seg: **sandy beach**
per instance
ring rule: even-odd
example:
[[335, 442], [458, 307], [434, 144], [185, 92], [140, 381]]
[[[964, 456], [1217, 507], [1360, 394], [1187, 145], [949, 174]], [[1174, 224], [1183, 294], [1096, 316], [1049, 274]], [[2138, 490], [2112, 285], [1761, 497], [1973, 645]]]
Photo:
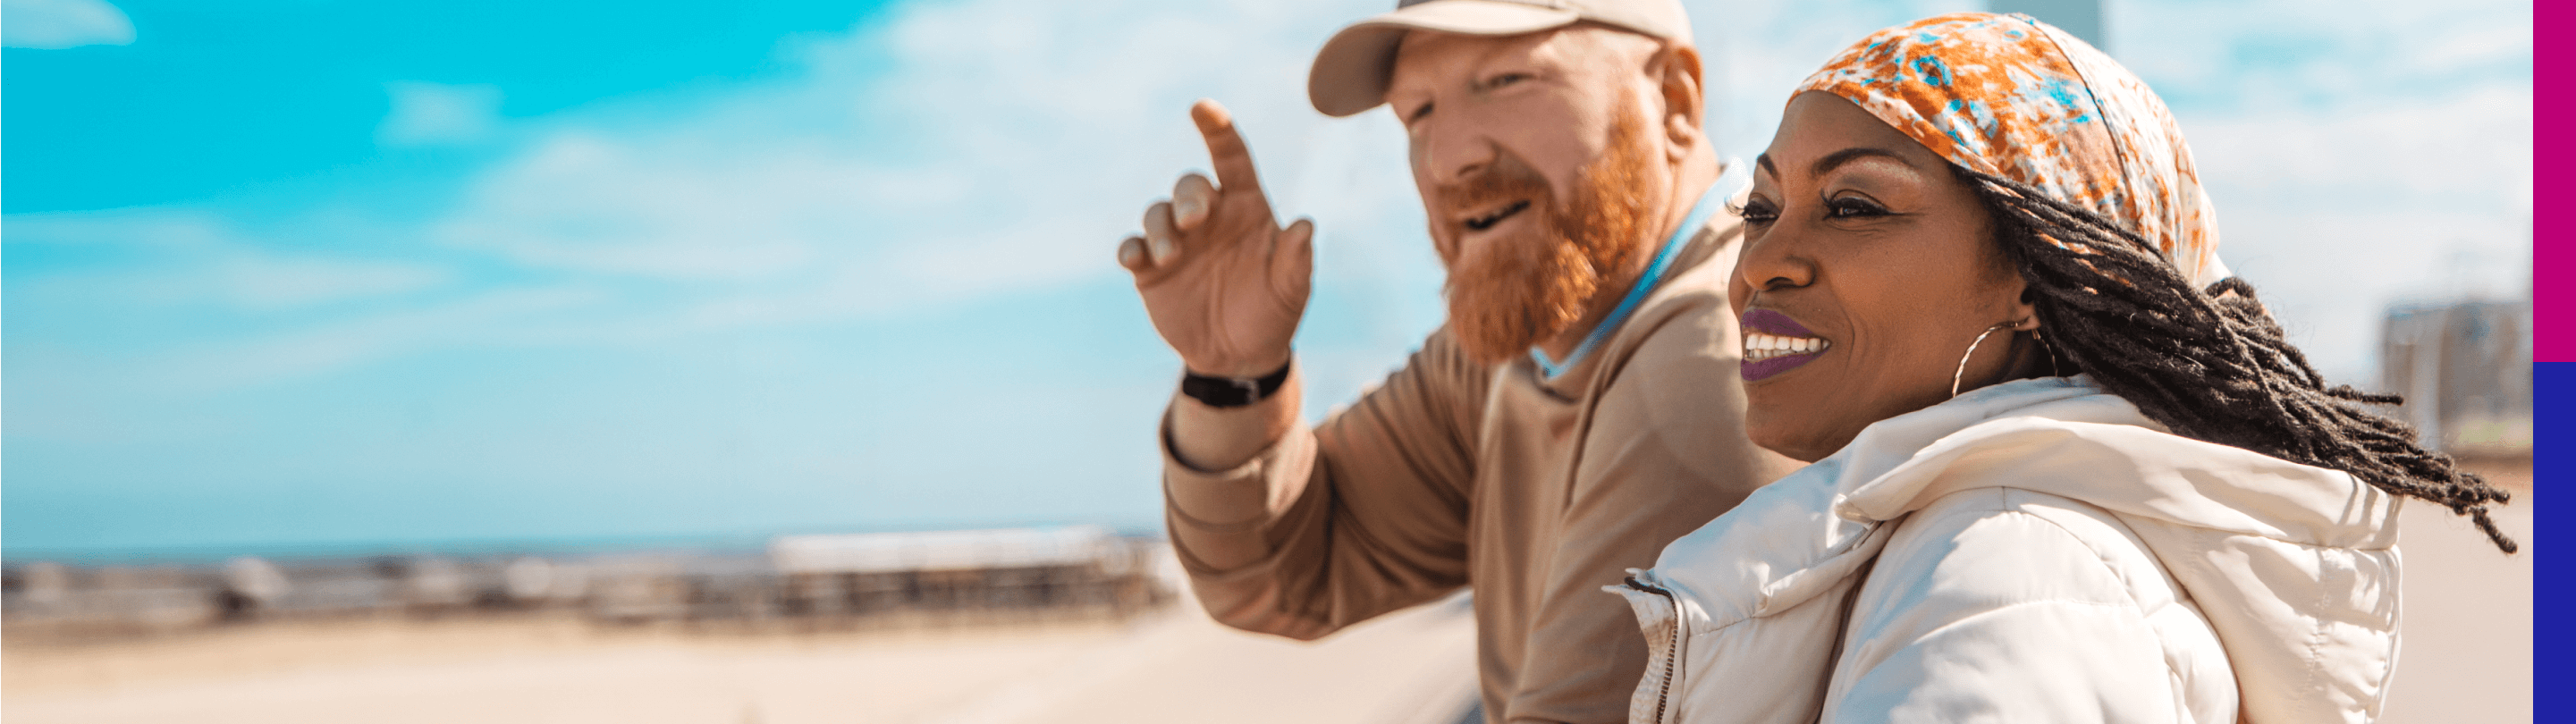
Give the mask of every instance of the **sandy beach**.
[[1314, 645], [1226, 630], [1187, 606], [1128, 622], [1080, 622], [858, 632], [722, 632], [605, 628], [569, 617], [429, 621], [381, 620], [263, 624], [112, 643], [6, 641], [0, 667], [0, 717], [12, 722], [625, 722], [811, 722], [1260, 721], [1443, 722], [1453, 720], [1472, 694], [1472, 626], [1464, 605], [1448, 604], [1408, 610]]
[[[570, 617], [519, 616], [420, 621], [394, 619], [234, 626], [117, 643], [73, 643], [16, 637], [0, 643], [0, 714], [14, 724], [387, 722], [670, 723], [934, 722], [995, 724], [1042, 721], [1439, 723], [1456, 721], [1472, 696], [1472, 622], [1463, 601], [1454, 599], [1393, 615], [1311, 645], [1227, 630], [1186, 605], [1126, 622], [1074, 622], [822, 633], [694, 631], [601, 627]], [[2526, 544], [2523, 556], [2498, 555], [2465, 522], [2427, 504], [2404, 509], [2405, 639], [2394, 690], [2383, 723], [2522, 722], [2531, 720], [2531, 495], [2527, 492], [2499, 520]]]

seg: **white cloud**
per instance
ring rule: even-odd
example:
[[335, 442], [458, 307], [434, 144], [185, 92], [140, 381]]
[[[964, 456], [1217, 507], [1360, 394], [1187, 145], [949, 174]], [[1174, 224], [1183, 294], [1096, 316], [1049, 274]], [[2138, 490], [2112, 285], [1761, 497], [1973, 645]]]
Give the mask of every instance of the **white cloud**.
[[2365, 384], [2376, 382], [2380, 322], [2391, 302], [2461, 297], [2510, 298], [2527, 294], [2532, 204], [2529, 5], [2495, 0], [2440, 4], [2376, 2], [2363, 7], [2321, 0], [2267, 0], [2249, 3], [2123, 4], [2118, 15], [2125, 60], [2173, 102], [2220, 214], [2224, 254], [2239, 274], [2259, 287], [2298, 342], [2331, 378]]
[[380, 143], [397, 146], [468, 144], [484, 141], [492, 137], [500, 125], [498, 110], [502, 92], [495, 86], [482, 84], [456, 85], [420, 82], [395, 82], [386, 85], [390, 101], [389, 113], [379, 126], [376, 134]]
[[[1384, 0], [1340, 0], [1322, 5], [1236, 0], [1173, 6], [1139, 0], [1073, 5], [1039, 0], [968, 0], [898, 6], [887, 19], [789, 49], [801, 73], [732, 88], [626, 101], [498, 126], [498, 88], [396, 83], [395, 110], [380, 129], [387, 143], [505, 142], [499, 159], [467, 178], [454, 209], [409, 231], [447, 253], [518, 268], [510, 278], [530, 295], [589, 288], [542, 320], [456, 314], [492, 323], [489, 339], [609, 339], [907, 314], [1005, 294], [1118, 278], [1110, 250], [1179, 172], [1207, 165], [1184, 110], [1195, 97], [1218, 97], [1237, 112], [1279, 210], [1319, 220], [1317, 305], [1301, 347], [1350, 366], [1313, 386], [1325, 398], [1358, 389], [1437, 321], [1438, 267], [1427, 250], [1399, 131], [1382, 110], [1348, 120], [1325, 119], [1308, 108], [1302, 89], [1311, 54], [1337, 25], [1386, 9]], [[2386, 1], [2388, 14], [2307, 0], [2115, 3], [2111, 27], [2122, 56], [2176, 103], [2219, 200], [2230, 257], [2271, 296], [2331, 370], [2367, 373], [2378, 306], [2398, 297], [2508, 284], [2529, 213], [2529, 79], [2493, 67], [2527, 55], [2527, 11], [2496, 2], [2442, 12]], [[1974, 4], [1931, 0], [1746, 0], [1691, 7], [1711, 71], [1712, 125], [1725, 151], [1747, 157], [1766, 144], [1789, 88], [1838, 49], [1880, 27]], [[445, 271], [347, 266], [353, 260], [281, 257], [217, 264], [200, 284], [243, 308], [293, 308], [453, 285]], [[385, 331], [463, 340], [452, 327], [385, 321]], [[2299, 260], [2328, 257], [2353, 264], [2330, 274]], [[2424, 263], [2459, 269], [2428, 282]], [[421, 349], [390, 341], [368, 349]]]
[[572, 130], [559, 132], [487, 174], [470, 191], [463, 210], [435, 229], [437, 237], [463, 246], [499, 252], [523, 264], [598, 274], [631, 275], [677, 280], [749, 280], [790, 273], [813, 258], [817, 244], [865, 232], [864, 220], [845, 213], [862, 191], [846, 171], [789, 149], [750, 147], [707, 153]]
[[224, 295], [254, 309], [300, 307], [357, 298], [396, 295], [433, 288], [452, 280], [452, 273], [441, 267], [416, 263], [356, 262], [314, 259], [253, 257], [226, 261], [213, 275], [224, 290]]
[[[25, 473], [54, 461], [57, 499], [100, 499], [120, 476], [197, 487], [282, 511], [275, 534], [324, 518], [385, 523], [357, 500], [459, 500], [460, 511], [491, 510], [489, 489], [565, 491], [560, 512], [608, 534], [707, 507], [667, 490], [757, 488], [780, 499], [850, 501], [781, 519], [719, 501], [723, 514], [796, 526], [896, 519], [905, 511], [968, 510], [952, 481], [1048, 479], [1054, 492], [1118, 505], [1151, 525], [1149, 428], [1170, 362], [1120, 285], [1111, 247], [1178, 172], [1207, 164], [1183, 109], [1209, 95], [1236, 109], [1280, 210], [1319, 219], [1317, 292], [1299, 345], [1315, 412], [1350, 399], [1439, 319], [1438, 281], [1396, 127], [1382, 110], [1350, 121], [1318, 117], [1302, 97], [1310, 54], [1335, 27], [1393, 2], [923, 0], [896, 4], [854, 32], [793, 47], [789, 73], [527, 119], [497, 120], [498, 89], [420, 85], [381, 126], [385, 144], [476, 144], [456, 189], [417, 176], [276, 211], [258, 204], [7, 217], [11, 442]], [[2114, 46], [2176, 104], [2218, 198], [2230, 255], [2332, 375], [2368, 379], [2380, 310], [2389, 300], [2527, 285], [2530, 133], [2528, 7], [2495, 1], [2124, 0], [2113, 5]], [[1877, 27], [1980, 3], [1919, 0], [1689, 0], [1711, 69], [1712, 123], [1725, 150], [1747, 156], [1766, 143], [1789, 88], [1833, 52]], [[995, 431], [1049, 448], [1047, 470], [950, 449]], [[349, 207], [393, 193], [453, 200], [449, 208]], [[356, 495], [263, 497], [267, 479]], [[3, 0], [11, 45], [25, 32], [19, 0]], [[1037, 325], [1060, 336], [1022, 340]]]
[[284, 332], [183, 347], [136, 365], [133, 380], [186, 392], [213, 391], [314, 375], [417, 352], [446, 348], [559, 343], [563, 340], [547, 336], [548, 323], [564, 311], [598, 306], [604, 296], [597, 291], [572, 287], [533, 287], [476, 293], [445, 303], [297, 328]]
[[977, 0], [904, 7], [890, 21], [796, 49], [806, 71], [792, 82], [749, 88], [681, 110], [620, 108], [548, 121], [522, 152], [472, 179], [460, 208], [434, 228], [435, 239], [532, 266], [580, 274], [649, 279], [706, 299], [689, 324], [769, 324], [889, 313], [1118, 275], [1111, 252], [1145, 207], [1183, 171], [1207, 165], [1185, 109], [1198, 96], [1218, 97], [1237, 113], [1283, 215], [1311, 214], [1322, 220], [1325, 271], [1374, 284], [1395, 273], [1426, 290], [1438, 283], [1427, 253], [1385, 252], [1422, 246], [1418, 205], [1403, 167], [1401, 134], [1380, 113], [1357, 121], [1325, 119], [1306, 106], [1302, 79], [1313, 50], [1336, 25], [1381, 9], [1374, 0], [1316, 8], [1246, 0], [1175, 7], [1142, 1], [1078, 6], [1022, 0]]
[[2296, 102], [2326, 104], [2438, 93], [2465, 77], [2486, 77], [2521, 65], [2519, 76], [2527, 78], [2530, 53], [2530, 4], [2489, 0], [2431, 3], [2385, 0], [2357, 3], [2335, 0], [2262, 0], [2243, 2], [2169, 1], [2114, 3], [2112, 24], [2123, 62], [2171, 97], [2178, 93], [2208, 102]]
[[137, 262], [53, 273], [18, 282], [13, 294], [38, 304], [85, 309], [159, 309], [210, 306], [242, 312], [271, 313], [401, 295], [437, 288], [454, 280], [452, 271], [440, 265], [408, 260], [278, 253], [213, 215], [183, 211], [114, 211], [12, 216], [8, 224], [8, 244], [21, 249], [39, 246], [72, 247], [125, 256]]
[[[1375, 0], [1322, 9], [1243, 0], [1176, 9], [1142, 1], [1076, 7], [1023, 0], [901, 7], [890, 20], [794, 49], [806, 67], [792, 78], [680, 98], [642, 98], [513, 125], [508, 152], [467, 179], [454, 209], [402, 235], [368, 242], [429, 257], [516, 268], [499, 287], [461, 294], [453, 266], [397, 267], [295, 253], [187, 256], [188, 276], [124, 269], [114, 280], [70, 273], [16, 290], [22, 295], [149, 290], [150, 300], [221, 299], [227, 307], [261, 312], [335, 303], [350, 309], [304, 326], [266, 325], [228, 341], [171, 353], [180, 362], [155, 369], [217, 386], [313, 374], [441, 346], [616, 343], [745, 327], [820, 323], [931, 310], [990, 297], [1123, 277], [1111, 254], [1145, 207], [1183, 171], [1207, 165], [1185, 109], [1199, 96], [1219, 97], [1237, 112], [1282, 214], [1319, 217], [1319, 284], [1356, 296], [1436, 295], [1437, 279], [1403, 160], [1401, 133], [1380, 113], [1354, 121], [1321, 118], [1305, 102], [1302, 77], [1314, 47], [1339, 23], [1379, 10]], [[496, 136], [489, 120], [498, 89], [395, 83], [395, 111], [380, 129], [387, 143], [451, 142]], [[1360, 307], [1319, 345], [1360, 343], [1390, 358], [1436, 321], [1436, 308], [1402, 304]], [[210, 219], [124, 211], [99, 214], [102, 236], [176, 239], [191, 233], [225, 249], [240, 232]], [[12, 217], [11, 243], [37, 238], [39, 227]], [[365, 300], [407, 292], [419, 301], [371, 309]], [[1346, 388], [1378, 373], [1355, 368]]]
[[61, 49], [91, 45], [126, 45], [133, 42], [135, 35], [131, 22], [121, 10], [102, 0], [6, 0], [0, 3], [0, 46], [37, 49]]
[[152, 411], [184, 397], [314, 374], [441, 346], [481, 343], [540, 309], [531, 303], [500, 310], [486, 297], [527, 298], [543, 290], [471, 293], [452, 266], [422, 259], [322, 251], [365, 246], [363, 237], [298, 238], [245, 229], [212, 213], [183, 209], [127, 209], [109, 211], [12, 215], [5, 225], [12, 269], [6, 292], [13, 317], [8, 342], [11, 375], [25, 384], [12, 388], [11, 411], [24, 413], [12, 435], [113, 439], [160, 422]]
[[2413, 102], [2225, 117], [2186, 127], [2220, 213], [2224, 253], [2239, 274], [2259, 287], [2301, 344], [2330, 376], [2356, 383], [2376, 380], [2380, 321], [2390, 303], [2459, 297], [2514, 298], [2528, 294], [2531, 207], [2529, 87], [2499, 82]]
[[1971, 0], [1900, 0], [1893, 2], [1865, 0], [1704, 0], [1687, 3], [1707, 70], [1713, 134], [1724, 152], [1750, 160], [1764, 149], [1775, 130], [1791, 89], [1839, 51], [1880, 28], [1944, 13], [1980, 9], [1982, 4]]

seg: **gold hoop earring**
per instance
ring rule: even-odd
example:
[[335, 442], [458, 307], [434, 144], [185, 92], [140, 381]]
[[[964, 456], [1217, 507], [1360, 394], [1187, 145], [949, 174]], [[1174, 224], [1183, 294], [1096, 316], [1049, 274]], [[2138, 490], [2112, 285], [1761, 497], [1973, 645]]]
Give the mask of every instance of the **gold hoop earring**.
[[1975, 350], [1992, 332], [2008, 328], [2019, 323], [2018, 321], [2007, 321], [1991, 326], [1977, 336], [1960, 361], [1954, 375], [1951, 397], [1955, 398], [1959, 394], [1965, 366], [1972, 357]]

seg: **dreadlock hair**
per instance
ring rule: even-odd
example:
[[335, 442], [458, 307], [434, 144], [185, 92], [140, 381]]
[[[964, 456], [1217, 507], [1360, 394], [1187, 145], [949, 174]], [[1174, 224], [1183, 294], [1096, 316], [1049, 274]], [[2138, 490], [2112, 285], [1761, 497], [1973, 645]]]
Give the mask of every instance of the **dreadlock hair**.
[[2450, 456], [2422, 448], [2411, 425], [2359, 406], [2402, 404], [2401, 396], [2365, 393], [2345, 384], [2329, 387], [2242, 280], [2230, 278], [2197, 290], [2146, 239], [2112, 220], [2018, 182], [1953, 166], [1953, 171], [1976, 192], [1994, 219], [1998, 245], [2023, 277], [2049, 339], [2050, 360], [2090, 374], [2103, 388], [2134, 403], [2143, 414], [2185, 437], [2237, 447], [2289, 461], [2346, 472], [2381, 491], [2440, 504], [2472, 520], [2502, 552], [2515, 553], [2519, 545], [2495, 526], [2487, 506], [2509, 502], [2510, 494], [2459, 468]]

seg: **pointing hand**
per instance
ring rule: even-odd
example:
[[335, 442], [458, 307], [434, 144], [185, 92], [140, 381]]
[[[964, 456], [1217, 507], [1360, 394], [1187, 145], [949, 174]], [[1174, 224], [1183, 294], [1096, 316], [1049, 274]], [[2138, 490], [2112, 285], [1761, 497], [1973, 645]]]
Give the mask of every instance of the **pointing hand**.
[[1143, 219], [1144, 234], [1123, 240], [1117, 252], [1120, 264], [1130, 270], [1154, 326], [1195, 374], [1242, 378], [1259, 377], [1288, 363], [1291, 341], [1306, 304], [1311, 284], [1313, 223], [1303, 218], [1282, 229], [1261, 189], [1248, 150], [1229, 113], [1214, 100], [1200, 100], [1190, 112], [1208, 147], [1217, 180], [1189, 173], [1177, 182], [1171, 199], [1149, 205]]

